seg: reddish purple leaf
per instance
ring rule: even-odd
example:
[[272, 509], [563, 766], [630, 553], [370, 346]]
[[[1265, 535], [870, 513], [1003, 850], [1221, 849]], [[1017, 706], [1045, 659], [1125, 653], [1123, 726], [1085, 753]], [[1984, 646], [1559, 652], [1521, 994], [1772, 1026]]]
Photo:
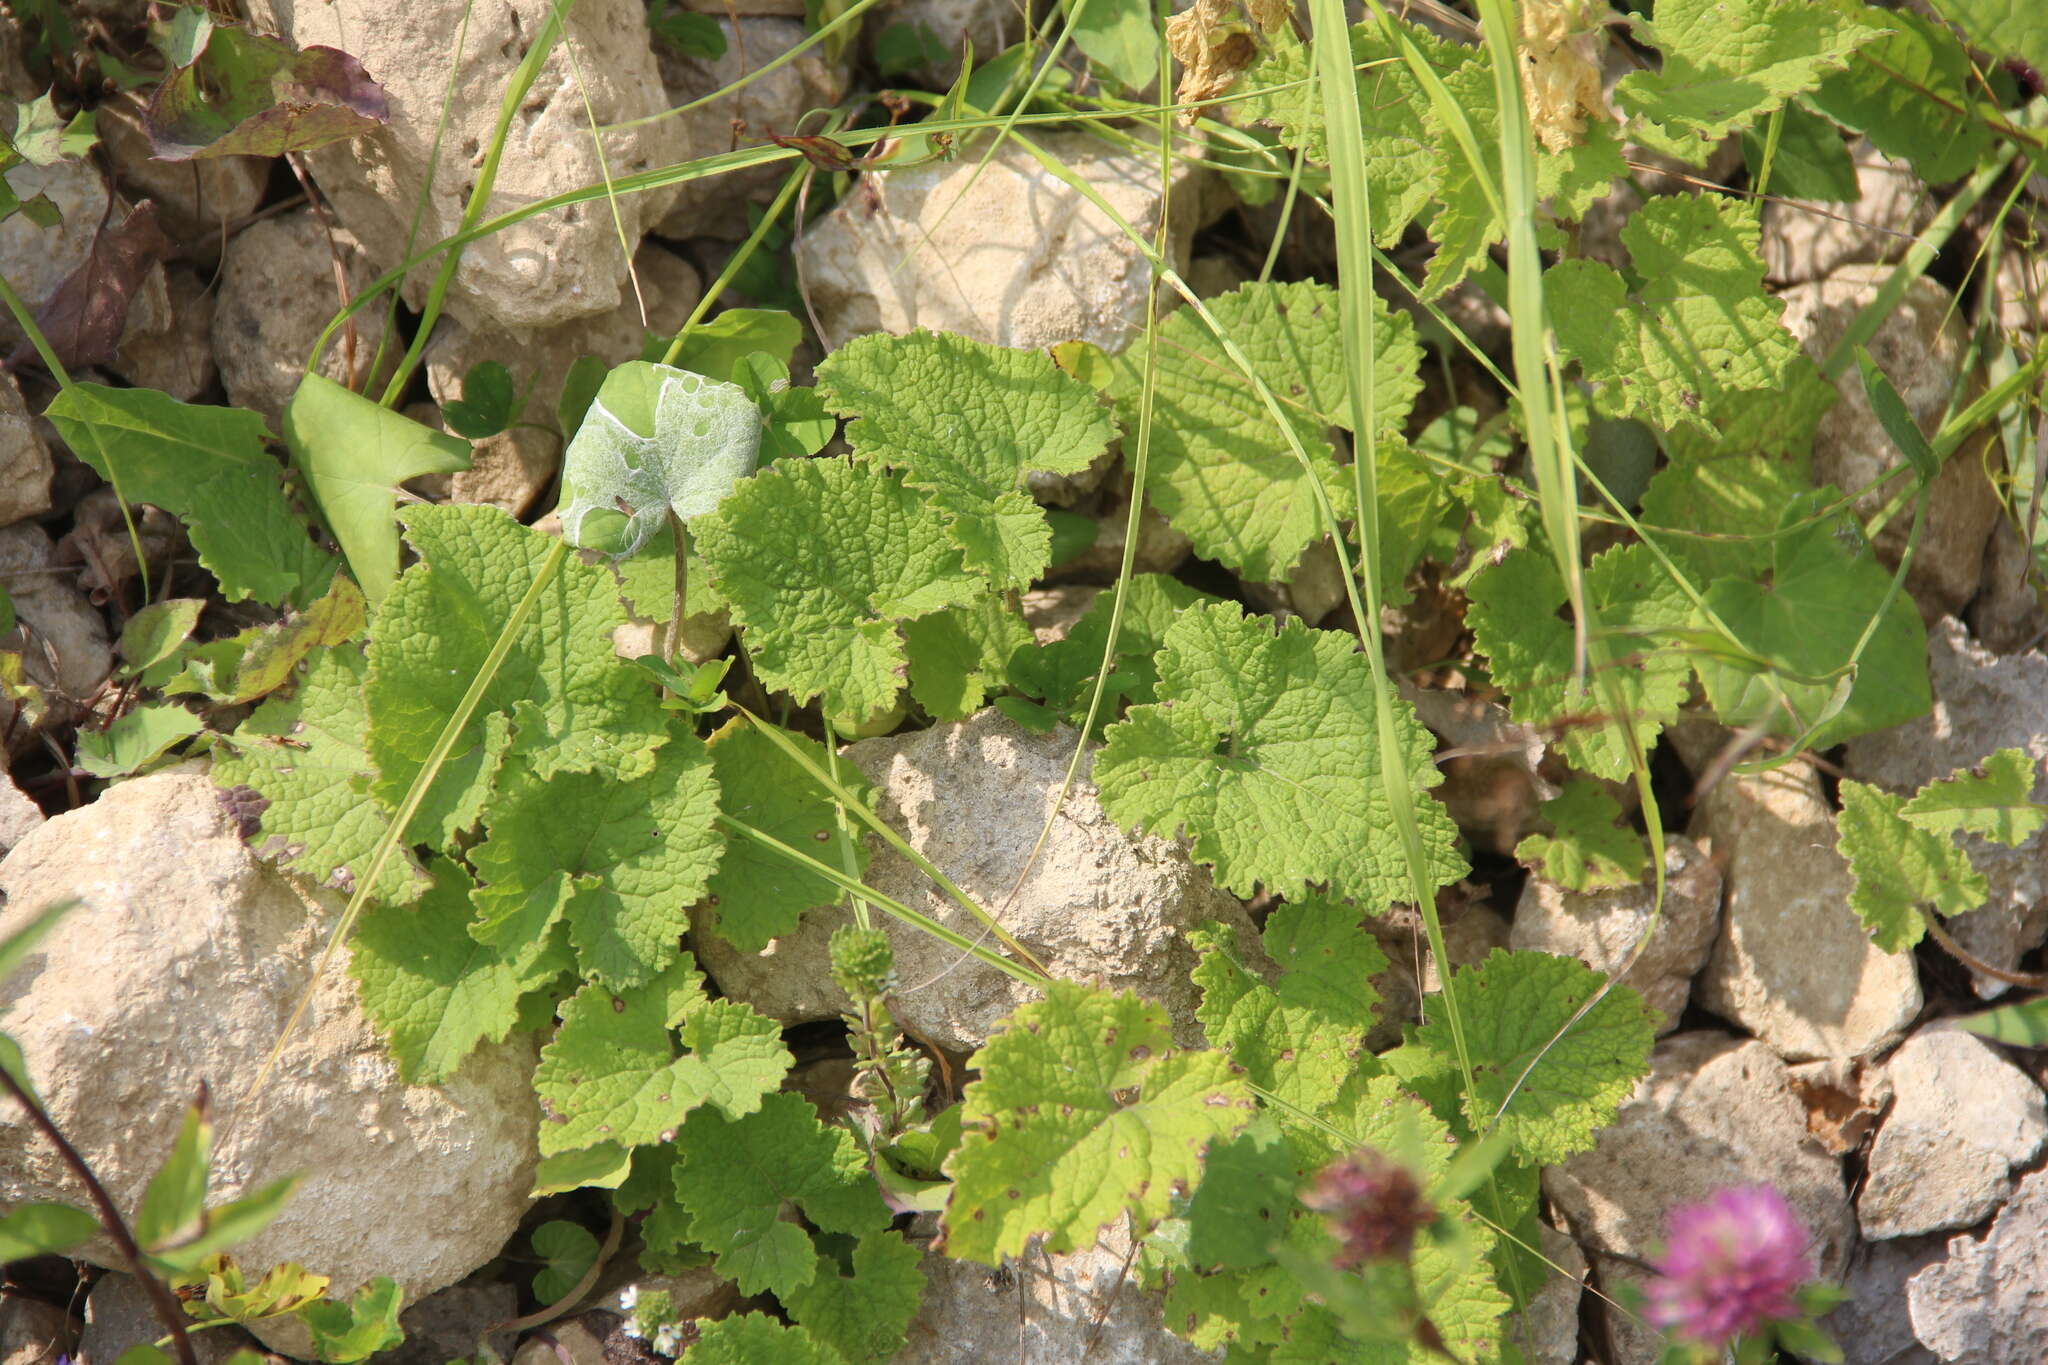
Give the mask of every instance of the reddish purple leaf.
[[270, 156], [316, 147], [374, 129], [389, 118], [386, 95], [355, 58], [338, 49], [318, 45], [297, 52], [282, 40], [231, 27], [214, 27], [190, 64], [175, 69], [159, 87], [145, 115], [156, 159], [173, 161], [234, 155]]
[[174, 248], [158, 226], [155, 203], [145, 200], [116, 228], [101, 227], [84, 262], [62, 283], [37, 314], [37, 324], [60, 361], [69, 368], [101, 364], [113, 359], [126, 326], [132, 302], [152, 268]]

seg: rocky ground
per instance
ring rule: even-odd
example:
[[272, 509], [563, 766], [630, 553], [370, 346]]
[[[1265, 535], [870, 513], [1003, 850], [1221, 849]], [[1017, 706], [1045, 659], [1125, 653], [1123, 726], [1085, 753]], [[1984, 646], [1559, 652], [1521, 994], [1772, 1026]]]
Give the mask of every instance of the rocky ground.
[[[1929, 946], [1910, 956], [1880, 952], [1846, 909], [1850, 873], [1834, 846], [1835, 782], [1844, 775], [1904, 793], [2004, 746], [2048, 758], [2048, 620], [1981, 460], [1956, 457], [1940, 479], [1907, 585], [1930, 625], [1931, 715], [1770, 775], [1715, 778], [1729, 735], [1704, 716], [1671, 732], [1656, 759], [1660, 781], [1701, 796], [1670, 843], [1665, 914], [1629, 978], [1668, 1019], [1652, 1072], [1596, 1147], [1545, 1176], [1559, 1276], [1516, 1330], [1531, 1362], [1647, 1364], [1655, 1343], [1580, 1285], [1613, 1294], [1662, 1234], [1665, 1210], [1731, 1183], [1773, 1183], [1811, 1227], [1820, 1266], [1851, 1292], [1830, 1323], [1851, 1365], [2036, 1365], [2048, 1357], [2048, 1125], [2041, 1054], [1987, 1044], [1951, 1021], [2008, 989]], [[30, 677], [58, 701], [37, 728], [16, 724], [0, 800], [0, 890], [16, 908], [76, 894], [87, 902], [0, 996], [58, 1116], [116, 1194], [132, 1205], [199, 1080], [213, 1084], [223, 1189], [309, 1172], [288, 1213], [243, 1251], [248, 1263], [299, 1258], [348, 1287], [382, 1273], [407, 1290], [405, 1365], [441, 1365], [532, 1307], [524, 1234], [549, 1217], [604, 1218], [573, 1195], [529, 1200], [536, 1122], [530, 1040], [483, 1051], [445, 1088], [403, 1085], [339, 973], [328, 977], [277, 1081], [259, 1090], [254, 1071], [307, 981], [340, 900], [265, 863], [208, 781], [204, 759], [101, 790], [70, 767], [62, 736], [113, 706], [117, 595], [136, 571], [114, 497], [37, 417], [52, 391], [29, 370], [0, 377], [0, 565]], [[86, 259], [93, 224], [150, 198], [179, 249], [150, 273], [107, 377], [260, 412], [274, 425], [338, 299], [398, 263], [424, 195], [423, 241], [455, 230], [471, 158], [542, 0], [477, 7], [438, 175], [429, 174], [456, 6], [442, 0], [265, 0], [255, 17], [297, 42], [352, 51], [391, 95], [388, 129], [305, 157], [315, 201], [283, 165], [240, 158], [174, 168], [151, 162], [132, 107], [105, 105], [103, 157], [23, 176], [64, 207], [63, 229], [0, 223], [0, 270], [33, 307]], [[1115, 349], [1140, 325], [1154, 278], [1121, 231], [1028, 156], [1004, 151], [977, 177], [970, 159], [870, 177], [806, 230], [777, 289], [801, 285], [828, 347], [874, 329], [940, 328], [1019, 348], [1083, 337]], [[409, 412], [429, 422], [478, 360], [506, 361], [548, 411], [574, 357], [636, 354], [644, 331], [677, 329], [780, 181], [777, 170], [675, 188], [532, 219], [469, 249]], [[1085, 772], [1017, 901], [1014, 930], [1056, 973], [1141, 990], [1190, 1020], [1188, 925], [1255, 916], [1167, 841], [1129, 836], [1099, 810]], [[1507, 865], [1557, 774], [1544, 742], [1486, 703], [1422, 688], [1414, 698], [1448, 752], [1446, 795], [1483, 868], [1444, 908], [1461, 960], [1507, 944], [1620, 967], [1650, 921], [1646, 889], [1577, 895]], [[877, 786], [881, 813], [975, 895], [1006, 896], [1063, 779], [1073, 735], [1031, 736], [991, 710], [964, 723], [860, 741], [847, 755]], [[650, 41], [640, 0], [579, 0], [580, 92], [558, 57], [535, 90], [498, 187], [510, 203], [598, 181], [584, 119], [622, 123], [707, 94], [802, 40], [802, 0], [709, 5], [732, 45], [718, 62], [683, 57]], [[901, 1362], [1034, 1360], [1196, 1361], [1108, 1244], [1069, 1256], [1036, 1255], [999, 1274], [932, 1256], [926, 1303]], [[1765, 209], [1765, 251], [1794, 331], [1814, 355], [1831, 346], [1940, 195], [1863, 147], [1863, 201], [1822, 215], [1793, 202]], [[1047, 140], [1142, 235], [1171, 198], [1173, 260], [1209, 293], [1255, 270], [1273, 224], [1191, 163], [1162, 194], [1151, 159], [1074, 133]], [[750, 143], [874, 78], [871, 52], [808, 53], [737, 97], [610, 136], [605, 165], [617, 177]], [[1938, 419], [1968, 358], [1957, 311], [1991, 294], [2000, 323], [2031, 338], [2042, 321], [2015, 251], [1998, 280], [1963, 285], [1962, 262], [1917, 283], [1870, 344], [1924, 425]], [[101, 1365], [158, 1331], [131, 1280], [17, 1266], [0, 1319], [0, 1365], [71, 1355]], [[716, 983], [817, 1044], [790, 1083], [828, 1106], [847, 1079], [828, 1027], [843, 1007], [821, 962], [832, 917], [819, 913], [763, 955], [699, 943]], [[632, 1296], [663, 1288], [706, 1317], [734, 1309], [740, 1292], [709, 1273], [645, 1277], [618, 1255], [585, 1312], [497, 1341], [515, 1365], [644, 1359], [620, 1327]], [[1954, 926], [1967, 951], [2002, 971], [2034, 969], [2048, 931], [2048, 836], [1972, 850], [1993, 902]], [[1021, 999], [1013, 982], [899, 934], [903, 1024], [957, 1057]], [[1057, 638], [1115, 574], [1129, 478], [1114, 465], [1033, 490], [1099, 522], [1097, 543], [1025, 603], [1041, 638]], [[421, 482], [417, 494], [544, 515], [561, 456], [556, 434], [525, 425], [479, 443], [471, 471]], [[1815, 477], [1857, 488], [1898, 458], [1851, 375], [1819, 438]], [[929, 22], [945, 48], [995, 52], [1018, 16], [994, 0], [894, 0], [877, 14]], [[1321, 621], [1338, 605], [1333, 563], [1312, 553], [1286, 583], [1242, 585], [1259, 605]], [[62, 1196], [66, 1177], [8, 1115], [0, 1139], [0, 1186], [10, 1198]], [[1414, 925], [1384, 924], [1390, 1027], [1436, 979]], [[1397, 659], [1440, 659], [1458, 639], [1457, 602], [1425, 600], [1388, 624]], [[387, 320], [371, 308], [324, 361], [333, 379], [365, 380]], [[1144, 524], [1139, 570], [1194, 573], [1186, 540], [1155, 517]], [[892, 854], [876, 858], [871, 884], [948, 916]], [[190, 566], [175, 523], [144, 515], [139, 526], [156, 562]], [[1468, 297], [1452, 308], [1481, 341], [1502, 341], [1503, 319]], [[1300, 271], [1326, 263], [1328, 244], [1298, 231], [1287, 258]], [[199, 1338], [209, 1361], [247, 1341], [218, 1331]], [[1896, 518], [1878, 548], [1896, 563], [1906, 526]], [[708, 628], [691, 653], [724, 649], [728, 632]]]

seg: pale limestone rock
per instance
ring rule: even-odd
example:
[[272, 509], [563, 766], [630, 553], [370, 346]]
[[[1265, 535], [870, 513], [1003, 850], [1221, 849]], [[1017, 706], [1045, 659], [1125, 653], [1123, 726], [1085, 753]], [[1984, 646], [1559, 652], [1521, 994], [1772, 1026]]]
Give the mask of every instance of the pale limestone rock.
[[[1929, 631], [1929, 676], [1934, 699], [1930, 713], [1913, 721], [1849, 741], [1843, 767], [1849, 776], [1903, 796], [2005, 748], [2018, 747], [2033, 761], [2038, 775], [2030, 799], [2048, 799], [2048, 779], [2038, 776], [2048, 754], [2048, 657], [2037, 650], [1998, 657], [1978, 645], [1960, 623], [1949, 617]], [[2048, 935], [2048, 833], [2037, 833], [2015, 849], [1969, 834], [1959, 840], [1989, 888], [1985, 908], [1948, 920], [1946, 927], [1964, 949], [1992, 966], [2010, 970]], [[2008, 984], [1980, 975], [1975, 984], [1979, 995], [1992, 998], [2010, 989]]]
[[1666, 844], [1666, 894], [1661, 918], [1652, 926], [1656, 888], [1648, 883], [1607, 891], [1575, 893], [1533, 874], [1525, 884], [1515, 912], [1509, 947], [1577, 957], [1595, 970], [1610, 975], [1620, 970], [1649, 932], [1651, 938], [1622, 981], [1638, 990], [1649, 1005], [1664, 1015], [1659, 1034], [1674, 1030], [1689, 998], [1692, 979], [1705, 963], [1719, 928], [1722, 876], [1712, 857], [1687, 837], [1673, 836]]
[[[254, 16], [298, 45], [331, 44], [355, 56], [387, 94], [390, 120], [381, 129], [307, 153], [316, 182], [380, 270], [405, 260], [417, 206], [426, 203], [413, 250], [456, 233], [509, 82], [550, 11], [548, 0], [508, 0], [472, 10], [461, 0], [256, 0]], [[495, 216], [545, 198], [687, 161], [694, 155], [678, 120], [666, 119], [604, 134], [602, 165], [590, 133], [658, 113], [665, 107], [641, 0], [580, 0], [512, 122], [486, 215]], [[520, 221], [464, 247], [448, 298], [449, 311], [466, 324], [529, 331], [616, 307], [623, 295], [627, 252], [668, 206], [672, 190], [617, 195], [616, 211], [600, 197]], [[408, 275], [407, 299], [417, 306], [441, 265], [438, 255]], [[466, 41], [451, 92], [449, 70], [452, 38], [467, 17]], [[432, 157], [445, 98], [450, 113], [436, 171]]]
[[17, 619], [16, 629], [0, 637], [0, 650], [21, 650], [28, 679], [70, 701], [82, 701], [92, 694], [112, 668], [112, 651], [105, 620], [64, 574], [52, 572], [56, 565], [55, 546], [41, 527], [28, 521], [0, 529], [0, 586], [12, 600]]
[[1022, 599], [1023, 614], [1038, 644], [1047, 645], [1065, 638], [1076, 624], [1086, 615], [1104, 589], [1083, 585], [1071, 585], [1028, 591]]
[[1796, 764], [1765, 773], [1727, 777], [1713, 788], [1694, 818], [1692, 834], [1724, 857], [1724, 922], [1694, 999], [1756, 1035], [1788, 1060], [1856, 1056], [1878, 1050], [1900, 1035], [1920, 1010], [1922, 994], [1911, 954], [1888, 954], [1875, 945], [1848, 904], [1853, 878], [1835, 846], [1834, 818], [1812, 769]]
[[1982, 1039], [1950, 1026], [1922, 1029], [1902, 1045], [1886, 1063], [1896, 1099], [1871, 1148], [1858, 1213], [1864, 1236], [1873, 1240], [1969, 1227], [1995, 1210], [2013, 1190], [2012, 1170], [2030, 1163], [2048, 1139], [2048, 1115], [2039, 1086]]
[[[873, 332], [906, 333], [921, 326], [1014, 348], [1039, 348], [1078, 338], [1118, 352], [1143, 323], [1154, 276], [1145, 256], [1112, 221], [1020, 147], [1008, 144], [983, 167], [980, 142], [970, 142], [955, 159], [867, 176], [825, 218], [807, 230], [796, 257], [830, 346]], [[1150, 240], [1161, 208], [1156, 157], [1120, 148], [1086, 133], [1054, 133], [1037, 138], [1040, 147], [1089, 183], [1140, 236]], [[1174, 233], [1167, 255], [1180, 267], [1199, 222], [1205, 170], [1183, 164], [1172, 181]]]
[[697, 272], [688, 262], [660, 245], [648, 243], [634, 257], [640, 288], [607, 313], [577, 318], [535, 334], [520, 336], [497, 330], [475, 331], [453, 322], [444, 324], [425, 350], [429, 390], [442, 404], [462, 397], [464, 376], [478, 363], [495, 359], [512, 373], [515, 391], [528, 394], [520, 425], [473, 443], [471, 468], [451, 474], [423, 476], [407, 485], [435, 500], [496, 505], [514, 516], [523, 516], [554, 479], [560, 467], [562, 440], [555, 430], [556, 409], [569, 368], [580, 355], [593, 354], [610, 366], [638, 359], [648, 331], [670, 336], [680, 329], [702, 295]]
[[1773, 199], [1762, 207], [1761, 246], [1769, 282], [1779, 285], [1810, 283], [1846, 265], [1899, 261], [1934, 215], [1937, 197], [1906, 161], [1890, 159], [1859, 137], [1849, 148], [1856, 167], [1860, 199], [1847, 203]]
[[[1975, 595], [1983, 572], [1985, 551], [2001, 509], [1974, 443], [1953, 452], [1932, 484], [1923, 532], [1905, 583], [1928, 621], [1959, 611]], [[1915, 280], [1866, 345], [1873, 360], [1895, 386], [1922, 434], [1934, 435], [1952, 404], [1965, 405], [1981, 391], [1982, 380], [1973, 376], [1958, 384], [1969, 338], [1947, 290], [1923, 276]], [[1851, 363], [1837, 379], [1838, 402], [1820, 419], [1815, 438], [1811, 476], [1817, 484], [1832, 484], [1854, 496], [1857, 516], [1870, 519], [1907, 484], [1895, 481], [1878, 489], [1876, 482], [1906, 461], [1875, 415], [1856, 366]], [[1783, 323], [1814, 361], [1820, 362], [1843, 337], [1861, 309], [1873, 299], [1892, 270], [1888, 266], [1849, 265], [1818, 282], [1785, 290]], [[1875, 538], [1874, 549], [1887, 566], [1896, 565], [1904, 554], [1914, 518], [1909, 511], [1886, 522]]]
[[159, 389], [186, 403], [198, 399], [212, 387], [219, 373], [214, 354], [212, 328], [219, 300], [206, 281], [190, 266], [174, 265], [165, 270], [167, 314], [164, 326], [145, 332], [132, 327], [123, 336], [115, 359], [107, 366], [136, 386]]
[[[1838, 1162], [1809, 1141], [1801, 1105], [1791, 1094], [1784, 1065], [1767, 1046], [1710, 1032], [1689, 1032], [1662, 1039], [1651, 1056], [1651, 1072], [1620, 1108], [1614, 1123], [1600, 1132], [1595, 1147], [1543, 1172], [1543, 1185], [1553, 1207], [1582, 1243], [1625, 1256], [1648, 1258], [1663, 1242], [1671, 1209], [1700, 1202], [1730, 1185], [1769, 1183], [1784, 1196], [1810, 1235], [1818, 1272], [1839, 1279], [1856, 1233]], [[1616, 1365], [1650, 1365], [1658, 1359], [1662, 1337], [1632, 1319], [1609, 1313]], [[1622, 1262], [1600, 1260], [1603, 1284], [1609, 1294], [1620, 1284], [1641, 1284], [1640, 1274]]]
[[[175, 772], [118, 783], [92, 804], [47, 822], [0, 863], [1, 935], [60, 898], [79, 903], [0, 988], [0, 1005], [52, 1114], [123, 1207], [133, 1208], [203, 1081], [210, 1087], [216, 1130], [211, 1196], [225, 1200], [291, 1173], [302, 1178], [279, 1218], [235, 1250], [245, 1267], [294, 1260], [330, 1277], [342, 1296], [373, 1276], [390, 1275], [411, 1302], [455, 1281], [497, 1255], [527, 1207], [540, 1113], [529, 1080], [536, 1053], [530, 1035], [480, 1049], [444, 1087], [406, 1086], [360, 1007], [343, 953], [337, 955], [267, 1082], [257, 1089], [258, 1072], [306, 989], [341, 907], [337, 897], [301, 888], [248, 850], [218, 791], [204, 776]], [[0, 1147], [0, 1201], [66, 1198], [74, 1191], [70, 1171], [8, 1111]], [[81, 1253], [104, 1264], [111, 1252], [102, 1239]]]
[[1913, 1275], [1906, 1283], [1907, 1303], [1916, 1337], [1945, 1361], [1961, 1365], [2035, 1365], [2048, 1358], [2048, 1171], [2036, 1171], [2022, 1179], [2014, 1196], [1983, 1237], [1961, 1234], [1949, 1240], [1947, 1256]]
[[3, 857], [45, 821], [46, 817], [41, 808], [20, 789], [11, 774], [0, 774], [0, 857]]
[[[690, 144], [700, 156], [761, 144], [770, 133], [796, 133], [806, 112], [832, 107], [845, 95], [846, 71], [825, 59], [824, 45], [818, 43], [793, 60], [751, 80], [734, 93], [679, 115]], [[684, 55], [665, 42], [655, 46], [660, 75], [671, 106], [690, 104], [755, 73], [805, 40], [806, 25], [788, 17], [719, 17], [716, 21], [727, 40], [726, 54], [714, 61]], [[766, 206], [797, 163], [775, 163], [686, 182], [656, 229], [664, 236], [680, 239], [708, 236], [737, 241], [750, 234], [749, 205]]]
[[[309, 208], [254, 223], [231, 239], [226, 249], [211, 334], [222, 381], [232, 405], [260, 412], [276, 431], [318, 337], [345, 302], [336, 290], [335, 263], [340, 260], [352, 300], [375, 275], [353, 235], [337, 227], [331, 234]], [[339, 330], [320, 361], [320, 372], [329, 379], [364, 391], [364, 377], [384, 335], [384, 308], [369, 305], [353, 315], [353, 347], [345, 330]], [[385, 359], [372, 382], [387, 378], [398, 360], [396, 344], [385, 348]]]
[[[97, 168], [88, 160], [62, 160], [45, 167], [26, 162], [8, 169], [7, 186], [23, 200], [45, 194], [61, 213], [60, 222], [46, 229], [19, 212], [0, 222], [0, 272], [32, 312], [41, 308], [69, 276], [86, 262], [109, 207], [109, 189]], [[0, 352], [26, 344], [26, 338], [8, 310], [0, 309]]]
[[1844, 1352], [1843, 1365], [1939, 1365], [1939, 1358], [1919, 1343], [1913, 1332], [1906, 1291], [1908, 1279], [1946, 1254], [1945, 1238], [1932, 1236], [1860, 1244], [1852, 1251], [1843, 1286], [1850, 1297], [1820, 1321]]
[[270, 159], [250, 156], [211, 157], [186, 161], [155, 160], [143, 117], [142, 101], [131, 94], [98, 105], [96, 128], [119, 183], [132, 199], [148, 198], [158, 204], [164, 233], [200, 260], [211, 262], [219, 258], [223, 225], [231, 225], [253, 213], [261, 204], [273, 163]]
[[512, 1357], [512, 1365], [609, 1365], [604, 1345], [607, 1336], [616, 1328], [617, 1320], [609, 1314], [593, 1312], [579, 1315], [564, 1322], [544, 1325], [527, 1336]]
[[1047, 1254], [1036, 1241], [1000, 1271], [933, 1252], [922, 1264], [928, 1286], [903, 1348], [891, 1365], [992, 1365], [1000, 1361], [1086, 1362], [1090, 1365], [1211, 1365], [1214, 1359], [1173, 1334], [1164, 1324], [1161, 1293], [1143, 1290], [1129, 1265], [1132, 1250], [1120, 1223], [1104, 1230], [1096, 1242], [1069, 1254]]
[[27, 408], [15, 378], [10, 374], [0, 374], [0, 529], [43, 514], [51, 508], [51, 480], [55, 469], [51, 454]]
[[[1242, 908], [1172, 841], [1128, 835], [1100, 809], [1085, 760], [1042, 854], [1013, 900], [1009, 893], [1055, 803], [1077, 738], [1064, 726], [1047, 735], [1030, 734], [991, 708], [959, 723], [852, 744], [844, 754], [876, 784], [876, 811], [1042, 960], [1054, 976], [1134, 992], [1167, 1005], [1183, 1044], [1197, 1039], [1186, 930], [1210, 918], [1238, 927], [1246, 942], [1254, 938]], [[898, 1021], [916, 1035], [956, 1051], [972, 1051], [1016, 1007], [1039, 997], [1036, 991], [916, 930], [877, 916], [894, 943], [900, 988], [890, 999]], [[796, 930], [757, 955], [739, 952], [715, 935], [704, 907], [697, 908], [693, 941], [700, 960], [724, 992], [785, 1023], [836, 1017], [851, 1005], [830, 979], [827, 940], [850, 915], [840, 908], [812, 910]], [[985, 927], [894, 852], [875, 844], [866, 883], [977, 939]]]

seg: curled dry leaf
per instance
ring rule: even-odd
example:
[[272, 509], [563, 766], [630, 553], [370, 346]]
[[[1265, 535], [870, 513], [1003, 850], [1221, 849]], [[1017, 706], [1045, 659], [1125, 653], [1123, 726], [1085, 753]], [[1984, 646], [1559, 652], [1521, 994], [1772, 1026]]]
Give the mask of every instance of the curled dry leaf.
[[133, 300], [153, 269], [174, 246], [160, 229], [155, 204], [146, 201], [128, 213], [118, 227], [101, 226], [84, 261], [65, 279], [39, 312], [36, 323], [58, 357], [68, 368], [100, 364], [113, 359], [125, 329]]
[[1534, 130], [1548, 152], [1560, 152], [1580, 142], [1590, 119], [1611, 117], [1603, 100], [1601, 70], [1606, 38], [1604, 23], [1611, 13], [1603, 0], [1527, 0], [1521, 11], [1525, 100]]
[[[1186, 103], [1211, 99], [1229, 89], [1254, 60], [1258, 51], [1249, 29], [1238, 18], [1239, 10], [1234, 0], [1196, 0], [1191, 7], [1169, 18], [1165, 32], [1170, 53], [1184, 68], [1176, 90], [1176, 102]], [[1284, 21], [1284, 5], [1276, 6], [1273, 0], [1260, 0], [1253, 13], [1263, 15], [1278, 7]], [[1182, 124], [1193, 124], [1198, 112], [1189, 108], [1180, 114]]]

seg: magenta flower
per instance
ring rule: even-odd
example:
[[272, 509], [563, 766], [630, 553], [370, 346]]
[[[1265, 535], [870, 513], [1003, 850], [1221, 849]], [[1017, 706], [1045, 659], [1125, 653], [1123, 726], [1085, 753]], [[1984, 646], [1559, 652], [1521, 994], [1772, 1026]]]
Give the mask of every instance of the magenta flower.
[[1334, 1263], [1341, 1269], [1350, 1269], [1371, 1260], [1406, 1257], [1416, 1232], [1435, 1220], [1438, 1212], [1425, 1198], [1413, 1172], [1372, 1148], [1362, 1148], [1326, 1166], [1303, 1201], [1309, 1208], [1324, 1213], [1341, 1247]]
[[1767, 1324], [1803, 1316], [1796, 1293], [1814, 1274], [1806, 1231], [1781, 1194], [1768, 1185], [1724, 1189], [1704, 1202], [1672, 1210], [1668, 1246], [1662, 1258], [1653, 1263], [1658, 1275], [1648, 1284], [1646, 1317], [1682, 1342], [1717, 1347]]

